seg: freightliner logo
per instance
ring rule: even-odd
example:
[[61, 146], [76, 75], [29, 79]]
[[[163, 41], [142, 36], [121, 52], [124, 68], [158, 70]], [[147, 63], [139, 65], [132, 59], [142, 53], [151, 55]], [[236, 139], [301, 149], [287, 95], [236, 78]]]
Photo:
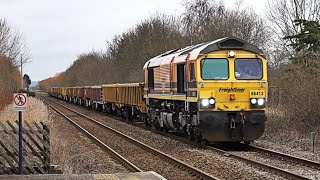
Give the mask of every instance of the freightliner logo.
[[221, 88], [220, 87], [219, 92], [226, 92], [228, 93], [233, 92], [244, 92], [245, 88]]

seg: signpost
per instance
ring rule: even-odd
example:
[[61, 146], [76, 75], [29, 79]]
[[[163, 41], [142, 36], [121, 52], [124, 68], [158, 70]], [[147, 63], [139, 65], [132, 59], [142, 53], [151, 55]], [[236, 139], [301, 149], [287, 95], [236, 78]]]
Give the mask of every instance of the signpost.
[[22, 137], [22, 111], [26, 111], [27, 109], [27, 94], [25, 93], [15, 93], [13, 97], [14, 105], [14, 111], [18, 111], [19, 113], [19, 174], [22, 175], [23, 173], [23, 154]]

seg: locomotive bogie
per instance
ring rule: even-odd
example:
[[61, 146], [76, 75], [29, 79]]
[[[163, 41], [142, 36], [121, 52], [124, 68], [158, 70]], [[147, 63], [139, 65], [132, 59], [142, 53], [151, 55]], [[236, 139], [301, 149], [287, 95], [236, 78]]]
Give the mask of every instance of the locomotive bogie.
[[209, 141], [252, 141], [257, 139], [262, 136], [264, 130], [266, 118], [264, 111], [250, 111], [244, 112], [246, 119], [243, 119], [239, 112], [229, 111], [226, 112], [200, 111], [198, 116], [201, 121], [199, 128], [201, 132], [203, 138]]

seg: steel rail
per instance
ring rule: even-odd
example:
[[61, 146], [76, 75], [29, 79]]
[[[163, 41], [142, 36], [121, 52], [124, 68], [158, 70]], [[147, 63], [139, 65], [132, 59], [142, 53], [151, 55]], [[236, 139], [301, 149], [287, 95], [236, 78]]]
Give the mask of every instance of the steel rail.
[[114, 150], [101, 141], [96, 137], [86, 130], [79, 125], [52, 105], [48, 103], [46, 103], [47, 105], [58, 113], [66, 119], [74, 126], [81, 131], [88, 137], [93, 141], [94, 141], [96, 145], [97, 145], [101, 148], [106, 151], [110, 154], [123, 165], [129, 169], [133, 172], [143, 172], [142, 170], [126, 159], [119, 154]]
[[[183, 138], [179, 136], [171, 134], [160, 132], [162, 131], [153, 131], [151, 128], [152, 132], [158, 133], [158, 134], [173, 138], [180, 141], [194, 145], [205, 149], [209, 149], [217, 152], [225, 156], [240, 160], [247, 163], [266, 170], [269, 172], [277, 174], [288, 178], [297, 179], [310, 179], [310, 178], [281, 169], [270, 165], [261, 163], [232, 153], [221, 149], [210, 146], [206, 146], [201, 144], [197, 144], [193, 142], [188, 141], [186, 138]], [[136, 126], [141, 128], [148, 129], [131, 122], [129, 123], [132, 124]], [[313, 163], [312, 167], [313, 166], [318, 165]], [[61, 105], [60, 103], [54, 102], [56, 103]], [[101, 122], [96, 122], [99, 123]]]
[[259, 151], [274, 155], [275, 156], [281, 156], [288, 159], [288, 160], [299, 163], [299, 164], [303, 164], [310, 167], [314, 167], [318, 169], [320, 169], [320, 163], [315, 161], [310, 160], [303, 158], [298, 157], [291, 155], [276, 151], [272, 150], [257, 146], [253, 145], [248, 145], [248, 147], [256, 151]]
[[213, 176], [197, 168], [191, 166], [187, 164], [182, 161], [175, 158], [156, 149], [137, 140], [131, 137], [126, 135], [115, 129], [100, 122], [77, 111], [66, 106], [56, 102], [52, 100], [42, 96], [43, 98], [51, 101], [77, 114], [90, 120], [96, 124], [109, 130], [119, 135], [129, 141], [139, 146], [149, 152], [153, 154], [158, 156], [159, 155], [164, 158], [168, 160], [167, 161], [172, 163], [181, 168], [186, 170], [190, 173], [196, 176], [200, 179], [207, 179], [218, 180], [219, 178]]
[[[129, 123], [134, 125], [135, 126], [149, 130], [160, 135], [166, 136], [185, 143], [193, 145], [199, 148], [207, 149], [215, 151], [225, 156], [240, 160], [258, 167], [265, 169], [269, 172], [278, 174], [279, 175], [294, 179], [311, 179], [297, 174], [286, 171], [276, 167], [265, 164], [248, 159], [221, 149], [210, 146], [189, 141], [189, 140], [180, 136], [174, 135], [160, 131], [155, 130], [129, 122]], [[301, 161], [301, 163], [306, 164], [310, 164], [310, 166], [312, 166], [320, 168], [320, 164], [316, 162], [305, 159], [299, 158], [297, 159], [292, 159], [296, 161]], [[266, 148], [265, 151], [269, 152]], [[254, 146], [251, 148], [255, 148]], [[258, 147], [260, 151], [260, 149], [258, 146], [257, 149]], [[262, 148], [261, 151], [263, 151]]]
[[[269, 172], [273, 173], [290, 178], [297, 179], [310, 179], [310, 178], [281, 169], [271, 165], [265, 164], [252, 160], [243, 157], [229, 152], [221, 149], [210, 146], [189, 141], [189, 140], [183, 137], [175, 135], [161, 131], [151, 129], [139, 124], [131, 122], [128, 122], [128, 123], [141, 128], [151, 131], [160, 135], [166, 136], [185, 143], [196, 146], [196, 147], [201, 148], [212, 150], [229, 157], [240, 160], [258, 167], [265, 169]], [[287, 154], [288, 158], [289, 158], [297, 162], [301, 162], [301, 164], [308, 164], [311, 166], [320, 168], [320, 164], [317, 162], [311, 161], [306, 159], [295, 157], [288, 155]], [[250, 148], [255, 148], [269, 153], [273, 151], [272, 150], [265, 149], [251, 145], [246, 146]], [[122, 119], [117, 117], [107, 116], [111, 118]], [[286, 156], [286, 154], [282, 153], [284, 156]], [[274, 151], [276, 154], [277, 152]], [[277, 154], [278, 155], [281, 153]]]
[[231, 152], [225, 151], [214, 147], [208, 146], [204, 147], [211, 150], [213, 150], [226, 156], [229, 157], [240, 160], [253, 165], [277, 174], [291, 179], [298, 179], [309, 180], [310, 178], [304, 176], [291, 172], [281, 169], [277, 167], [266, 164], [253, 160], [240, 156], [242, 155], [237, 155]]

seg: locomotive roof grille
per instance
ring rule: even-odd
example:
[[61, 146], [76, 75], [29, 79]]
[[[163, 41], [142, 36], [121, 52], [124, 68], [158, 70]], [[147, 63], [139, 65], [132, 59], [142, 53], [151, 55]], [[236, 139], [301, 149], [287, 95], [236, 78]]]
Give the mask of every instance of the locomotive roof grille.
[[145, 63], [144, 68], [152, 68], [160, 66], [161, 62], [165, 59], [169, 59], [172, 60], [173, 58], [190, 54], [192, 58], [200, 57], [201, 56], [208, 53], [219, 50], [244, 50], [252, 52], [260, 55], [265, 58], [265, 56], [263, 52], [258, 47], [254, 45], [237, 38], [232, 38], [227, 37], [219, 39], [210, 42], [206, 42], [178, 49], [170, 50], [151, 59]]
[[242, 48], [244, 45], [244, 43], [239, 41], [235, 39], [231, 39], [224, 41], [220, 43], [219, 44], [221, 48], [232, 48], [237, 47]]
[[205, 54], [214, 51], [224, 49], [240, 49], [250, 51], [258, 54], [264, 57], [265, 57], [264, 53], [257, 47], [251, 44], [237, 38], [224, 38], [226, 39], [222, 39], [222, 40], [207, 46], [207, 47], [202, 50], [199, 55], [201, 54]]
[[181, 49], [173, 49], [175, 50], [170, 50], [164, 53], [159, 57], [161, 57], [171, 54], [178, 51], [179, 50]]
[[192, 48], [188, 49], [179, 55], [183, 55], [187, 54], [197, 48], [207, 43], [202, 43], [200, 44], [194, 45]]

